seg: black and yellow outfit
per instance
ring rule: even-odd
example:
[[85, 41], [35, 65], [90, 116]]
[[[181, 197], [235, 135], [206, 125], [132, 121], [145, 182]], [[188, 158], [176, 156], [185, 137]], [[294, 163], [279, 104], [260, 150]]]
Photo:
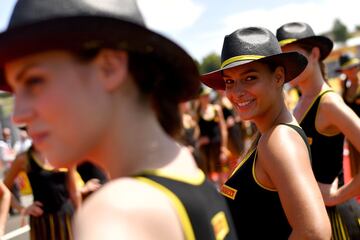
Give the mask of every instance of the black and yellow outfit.
[[[356, 90], [355, 97], [350, 101], [348, 100], [346, 96], [347, 96], [349, 87], [348, 84], [351, 80], [347, 79], [344, 81], [343, 94], [343, 98], [345, 103], [356, 113], [359, 118], [360, 116], [360, 85]], [[356, 175], [359, 168], [360, 163], [358, 162], [360, 158], [360, 153], [353, 144], [349, 141], [348, 142], [349, 153], [351, 168], [351, 175], [354, 176]]]
[[[275, 189], [268, 188], [260, 184], [257, 180], [255, 173], [255, 164], [257, 156], [256, 148], [249, 152], [245, 158], [235, 169], [229, 178], [221, 188], [221, 193], [226, 197], [234, 222], [238, 234], [240, 239], [252, 239], [256, 240], [269, 239], [288, 239], [292, 229], [283, 210], [278, 193]], [[306, 143], [306, 136], [300, 127], [288, 124], [284, 124], [296, 130]]]
[[200, 129], [200, 138], [205, 137], [209, 139], [209, 143], [200, 146], [200, 151], [201, 155], [205, 162], [205, 166], [202, 170], [207, 174], [214, 172], [221, 172], [220, 154], [221, 144], [221, 130], [219, 124], [219, 117], [214, 106], [210, 105], [210, 111], [213, 111], [213, 117], [208, 119], [203, 116], [199, 112], [199, 118], [198, 125]]
[[[326, 184], [331, 184], [337, 176], [339, 179], [339, 185], [343, 185], [343, 153], [344, 135], [341, 133], [333, 135], [325, 135], [318, 132], [315, 125], [318, 109], [322, 96], [328, 92], [333, 90], [327, 90], [320, 93], [313, 101], [300, 123], [300, 125], [304, 130], [308, 138], [308, 141], [310, 145], [312, 158], [312, 166], [315, 177], [318, 182]], [[336, 207], [327, 207], [327, 211], [332, 225], [332, 229], [333, 239], [360, 239], [360, 227], [359, 223], [360, 209], [358, 205], [353, 199]]]
[[71, 240], [72, 238], [71, 218], [74, 212], [74, 208], [70, 201], [67, 186], [67, 171], [57, 171], [49, 169], [45, 169], [35, 157], [32, 153], [32, 148], [27, 152], [28, 160], [28, 164], [27, 175], [32, 189], [34, 201], [38, 201], [43, 204], [42, 209], [44, 213], [38, 217], [30, 216], [30, 229], [31, 227], [30, 235], [32, 240]]
[[151, 171], [135, 177], [140, 181], [150, 185], [161, 191], [169, 198], [177, 212], [181, 222], [186, 240], [220, 240], [224, 239], [229, 240], [233, 240], [237, 239], [236, 234], [225, 199], [219, 194], [213, 185], [206, 179], [204, 174], [200, 171], [197, 179], [182, 179], [172, 176], [168, 176], [159, 171]]

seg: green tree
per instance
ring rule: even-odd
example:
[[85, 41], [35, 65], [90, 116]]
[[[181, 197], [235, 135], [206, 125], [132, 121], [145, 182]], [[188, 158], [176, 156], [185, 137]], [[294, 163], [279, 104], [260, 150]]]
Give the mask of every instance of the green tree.
[[205, 56], [202, 60], [201, 64], [199, 66], [199, 70], [201, 74], [202, 74], [216, 70], [220, 68], [221, 61], [219, 55], [215, 53], [210, 53], [209, 55]]
[[335, 19], [333, 26], [332, 31], [334, 37], [334, 41], [336, 42], [345, 43], [347, 38], [349, 34], [347, 28], [339, 19]]

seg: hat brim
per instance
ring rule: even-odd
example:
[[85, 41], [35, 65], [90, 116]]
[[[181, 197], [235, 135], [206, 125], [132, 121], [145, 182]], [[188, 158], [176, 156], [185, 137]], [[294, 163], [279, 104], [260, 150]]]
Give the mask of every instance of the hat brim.
[[360, 67], [360, 63], [355, 63], [357, 64], [352, 64], [345, 67], [340, 67], [336, 69], [335, 68], [335, 72], [339, 73], [343, 73], [344, 70], [346, 70], [350, 69], [354, 67]]
[[322, 36], [310, 36], [312, 37], [308, 37], [296, 40], [287, 44], [282, 45], [282, 47], [287, 45], [296, 44], [304, 44], [306, 45], [318, 47], [320, 51], [320, 60], [323, 60], [329, 55], [333, 48], [333, 43], [329, 38]]
[[200, 77], [201, 81], [206, 85], [214, 89], [219, 90], [225, 90], [225, 84], [222, 75], [222, 71], [228, 69], [240, 66], [247, 64], [256, 62], [269, 63], [274, 63], [279, 66], [283, 66], [285, 70], [285, 82], [289, 82], [300, 74], [306, 68], [307, 64], [307, 59], [302, 55], [296, 52], [289, 52], [287, 53], [282, 53], [270, 56], [255, 60], [239, 61], [230, 64], [225, 67], [215, 71], [205, 74]]
[[11, 89], [6, 82], [4, 74], [4, 64], [12, 60], [32, 54], [53, 50], [62, 50], [79, 51], [97, 47], [122, 49], [129, 52], [136, 52], [154, 56], [159, 63], [159, 68], [167, 68], [171, 74], [166, 78], [172, 82], [168, 85], [173, 89], [178, 101], [184, 101], [195, 97], [198, 93], [200, 86], [198, 71], [193, 59], [180, 47], [172, 41], [138, 24], [124, 20], [107, 17], [81, 16], [52, 19], [10, 29], [0, 34], [0, 90], [11, 91]]

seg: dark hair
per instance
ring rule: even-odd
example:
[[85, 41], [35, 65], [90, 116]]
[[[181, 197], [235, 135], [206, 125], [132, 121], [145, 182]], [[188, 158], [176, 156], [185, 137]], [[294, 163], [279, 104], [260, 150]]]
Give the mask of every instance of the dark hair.
[[[178, 87], [173, 85], [177, 82], [175, 81], [171, 81], [170, 77], [177, 77], [172, 74], [171, 66], [167, 66], [167, 64], [160, 61], [156, 56], [142, 53], [128, 52], [128, 63], [129, 71], [142, 94], [142, 100], [146, 101], [150, 100], [159, 122], [162, 127], [168, 135], [176, 138], [180, 133], [182, 123], [180, 114], [178, 101], [176, 97]], [[96, 57], [99, 52], [100, 52], [101, 48], [95, 48], [93, 49], [87, 49], [86, 51], [82, 51], [76, 54], [80, 61], [89, 61]]]
[[182, 125], [178, 101], [175, 96], [177, 96], [176, 90], [176, 86], [173, 86], [175, 81], [171, 81], [172, 72], [170, 67], [161, 62], [153, 56], [135, 53], [129, 53], [129, 70], [141, 92], [143, 93], [145, 97], [149, 97], [158, 119], [165, 132], [171, 136], [176, 137], [179, 135]]

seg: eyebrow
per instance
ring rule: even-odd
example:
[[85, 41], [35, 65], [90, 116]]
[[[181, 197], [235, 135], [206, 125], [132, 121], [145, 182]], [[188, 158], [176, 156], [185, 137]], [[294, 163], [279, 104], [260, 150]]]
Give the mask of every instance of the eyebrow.
[[38, 65], [37, 63], [32, 63], [30, 64], [29, 64], [22, 68], [21, 71], [18, 72], [15, 77], [15, 81], [19, 81], [23, 78], [27, 71], [30, 71], [28, 70]]
[[[257, 70], [253, 68], [251, 68], [247, 70], [243, 72], [242, 71], [239, 75], [238, 73], [239, 76], [247, 74], [253, 72], [257, 72]], [[221, 72], [223, 72], [222, 76], [225, 77], [231, 78], [231, 77], [226, 75], [225, 73], [224, 75], [224, 71]]]

